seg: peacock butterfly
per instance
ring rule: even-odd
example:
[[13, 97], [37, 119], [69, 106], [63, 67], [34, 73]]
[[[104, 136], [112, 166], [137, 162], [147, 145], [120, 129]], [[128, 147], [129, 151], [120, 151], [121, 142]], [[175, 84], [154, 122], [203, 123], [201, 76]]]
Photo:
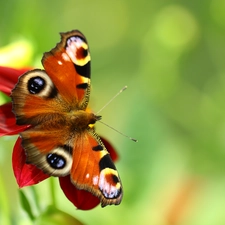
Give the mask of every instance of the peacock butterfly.
[[42, 63], [45, 70], [37, 69], [31, 70], [20, 77], [18, 82], [12, 92], [13, 110], [18, 125], [30, 125], [30, 128], [21, 133], [22, 145], [26, 153], [27, 163], [33, 164], [47, 174], [58, 177], [63, 176], [70, 175], [71, 181], [78, 189], [82, 189], [90, 192], [100, 199], [102, 207], [107, 205], [116, 204], [120, 204], [123, 194], [121, 181], [115, 166], [111, 159], [109, 154], [99, 136], [95, 131], [93, 124], [97, 121], [101, 119], [101, 116], [93, 114], [87, 110], [90, 94], [90, 65], [91, 59], [88, 44], [84, 35], [79, 30], [74, 30], [66, 33], [61, 33], [61, 41], [49, 52], [44, 53]]

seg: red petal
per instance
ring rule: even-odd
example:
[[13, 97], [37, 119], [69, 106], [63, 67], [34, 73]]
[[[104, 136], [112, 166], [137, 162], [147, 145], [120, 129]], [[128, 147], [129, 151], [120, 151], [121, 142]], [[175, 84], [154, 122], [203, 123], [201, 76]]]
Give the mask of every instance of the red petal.
[[8, 103], [1, 106], [0, 107], [0, 137], [4, 135], [10, 135], [17, 134], [22, 131], [29, 127], [30, 126], [26, 125], [20, 126], [16, 125], [16, 121], [14, 113], [12, 111], [12, 104], [10, 103]]
[[5, 94], [9, 96], [11, 92], [11, 91], [17, 82], [18, 81], [18, 77], [24, 73], [29, 70], [29, 68], [17, 69], [10, 68], [8, 67], [4, 67], [0, 66], [0, 91], [4, 92]]
[[78, 209], [85, 210], [89, 210], [97, 206], [100, 202], [100, 200], [89, 192], [88, 192], [84, 190], [78, 190], [71, 182], [69, 174], [68, 176], [62, 177], [59, 178], [61, 188], [66, 196]]
[[26, 164], [26, 156], [24, 151], [21, 145], [21, 138], [18, 138], [14, 147], [12, 158], [12, 162], [14, 174], [16, 178], [18, 184], [20, 188], [25, 187], [23, 186], [28, 186], [36, 184], [44, 180], [49, 177], [49, 176], [45, 174], [39, 169], [33, 165], [31, 164]]
[[115, 161], [118, 160], [118, 155], [111, 143], [106, 140], [106, 139], [101, 136], [101, 139], [109, 153], [110, 153], [110, 156], [114, 162]]

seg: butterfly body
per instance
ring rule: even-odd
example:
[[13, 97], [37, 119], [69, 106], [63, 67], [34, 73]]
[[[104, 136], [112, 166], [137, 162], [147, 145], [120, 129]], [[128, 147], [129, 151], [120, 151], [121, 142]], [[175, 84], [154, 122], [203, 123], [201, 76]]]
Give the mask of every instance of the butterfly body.
[[85, 36], [80, 32], [77, 30], [61, 34], [61, 42], [57, 44], [55, 48], [44, 54], [42, 61], [45, 70], [36, 69], [28, 72], [21, 76], [11, 95], [13, 102], [13, 111], [15, 114], [18, 125], [30, 124], [30, 128], [21, 133], [22, 145], [26, 153], [27, 158], [27, 162], [35, 165], [46, 173], [53, 176], [63, 176], [70, 175], [72, 183], [79, 189], [83, 189], [89, 191], [100, 199], [102, 206], [113, 204], [120, 204], [122, 197], [122, 185], [117, 171], [105, 147], [93, 126], [101, 117], [90, 112], [87, 109], [90, 93], [90, 55], [88, 46]]

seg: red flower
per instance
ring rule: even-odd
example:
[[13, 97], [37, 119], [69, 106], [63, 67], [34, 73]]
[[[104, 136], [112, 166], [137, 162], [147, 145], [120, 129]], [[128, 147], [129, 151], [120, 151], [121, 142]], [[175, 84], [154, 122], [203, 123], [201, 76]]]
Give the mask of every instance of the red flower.
[[[18, 138], [15, 144], [13, 151], [12, 160], [12, 164], [15, 177], [20, 188], [36, 184], [44, 180], [50, 176], [45, 174], [35, 166], [31, 164], [26, 164], [26, 157], [25, 152], [21, 145], [21, 140], [22, 139]], [[78, 209], [87, 210], [92, 209], [100, 203], [99, 199], [91, 194], [91, 193], [84, 190], [79, 190], [72, 184], [70, 180], [70, 175], [63, 177], [59, 177], [60, 185], [63, 191], [66, 196]], [[29, 129], [29, 125], [25, 125], [21, 126], [16, 125], [16, 121], [15, 116], [12, 112], [12, 103], [8, 103], [0, 106], [0, 137], [6, 135], [12, 135], [17, 134], [25, 130], [25, 129]], [[4, 67], [0, 67], [0, 90], [9, 96], [13, 87], [17, 84], [18, 77], [29, 69], [16, 69]], [[112, 160], [114, 161], [118, 158], [117, 154], [114, 149], [109, 142], [102, 138], [102, 140], [111, 155]]]

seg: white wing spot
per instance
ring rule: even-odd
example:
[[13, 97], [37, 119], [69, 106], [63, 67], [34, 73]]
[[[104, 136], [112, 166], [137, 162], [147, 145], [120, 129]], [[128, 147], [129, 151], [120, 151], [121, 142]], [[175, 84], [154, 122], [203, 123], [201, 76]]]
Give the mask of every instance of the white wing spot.
[[93, 184], [96, 185], [98, 184], [98, 180], [99, 180], [98, 176], [94, 176], [93, 179]]
[[71, 61], [69, 57], [66, 53], [62, 53], [62, 58], [66, 61]]

